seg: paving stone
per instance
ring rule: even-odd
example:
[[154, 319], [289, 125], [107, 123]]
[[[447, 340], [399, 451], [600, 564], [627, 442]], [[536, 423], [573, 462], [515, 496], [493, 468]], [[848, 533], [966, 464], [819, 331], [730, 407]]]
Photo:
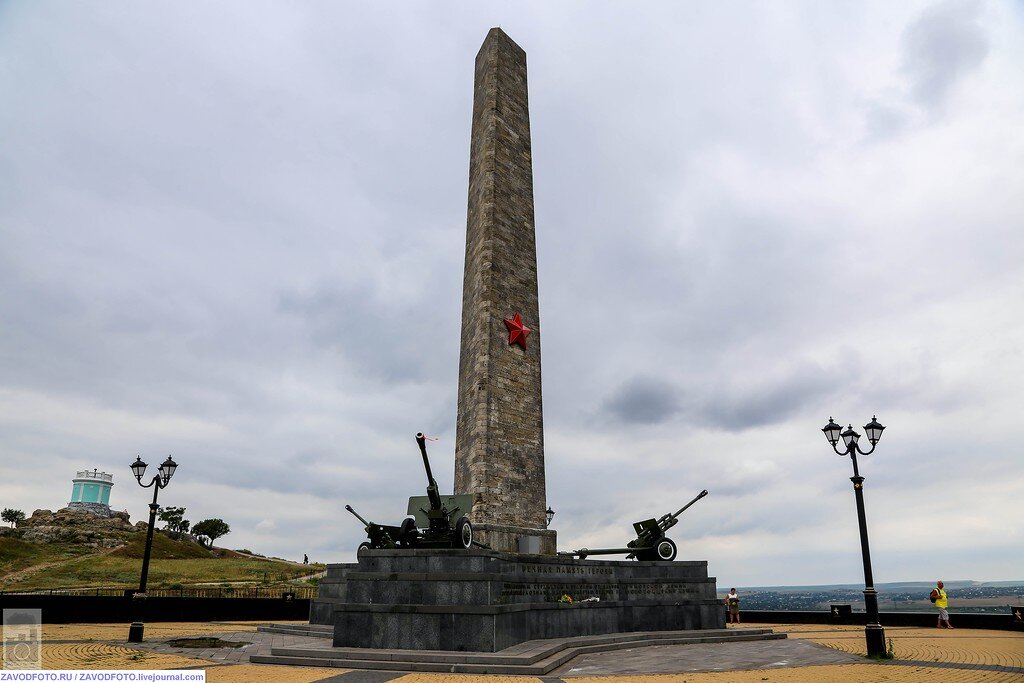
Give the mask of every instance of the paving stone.
[[840, 652], [810, 642], [785, 640], [672, 646], [654, 646], [581, 656], [551, 672], [555, 677], [654, 674], [792, 667], [825, 664], [859, 663], [864, 661], [862, 657]]
[[405, 676], [405, 672], [387, 671], [377, 671], [355, 670], [324, 679], [320, 679], [319, 683], [385, 683], [388, 681]]

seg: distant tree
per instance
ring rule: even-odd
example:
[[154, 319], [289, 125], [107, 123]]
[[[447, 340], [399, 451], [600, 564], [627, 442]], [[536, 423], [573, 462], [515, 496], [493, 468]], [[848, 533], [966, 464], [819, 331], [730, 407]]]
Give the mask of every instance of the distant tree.
[[12, 527], [16, 526], [26, 519], [25, 513], [21, 510], [6, 508], [0, 514], [0, 518], [2, 521], [10, 523]]
[[160, 507], [158, 513], [158, 519], [165, 523], [165, 529], [172, 532], [187, 533], [190, 525], [189, 521], [184, 519], [185, 507]]
[[193, 534], [199, 536], [206, 537], [209, 541], [208, 545], [212, 547], [213, 541], [231, 532], [229, 525], [219, 518], [212, 519], [206, 519], [196, 523], [192, 528]]

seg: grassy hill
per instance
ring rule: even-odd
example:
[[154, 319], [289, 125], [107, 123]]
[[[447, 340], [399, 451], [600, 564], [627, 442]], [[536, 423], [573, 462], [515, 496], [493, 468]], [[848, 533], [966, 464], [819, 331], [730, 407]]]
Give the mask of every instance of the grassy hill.
[[[84, 588], [133, 588], [138, 586], [145, 540], [140, 534], [117, 549], [98, 549], [74, 543], [34, 543], [15, 538], [0, 538], [0, 591]], [[150, 588], [178, 588], [201, 585], [266, 586], [292, 585], [301, 578], [324, 570], [325, 565], [296, 563], [274, 558], [264, 558], [224, 549], [208, 549], [190, 540], [176, 540], [158, 532], [154, 537], [148, 581]]]

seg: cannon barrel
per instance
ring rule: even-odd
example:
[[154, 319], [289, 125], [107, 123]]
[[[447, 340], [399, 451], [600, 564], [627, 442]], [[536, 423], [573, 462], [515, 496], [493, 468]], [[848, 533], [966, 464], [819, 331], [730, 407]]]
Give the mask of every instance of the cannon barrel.
[[657, 520], [658, 527], [664, 532], [670, 529], [678, 523], [678, 518], [682, 513], [696, 502], [708, 494], [708, 490], [703, 490], [693, 499], [674, 513], [664, 515]]
[[357, 513], [350, 505], [346, 504], [345, 509], [354, 515], [358, 519], [363, 523], [364, 527], [369, 527], [371, 523], [366, 520]]
[[426, 438], [422, 432], [416, 433], [416, 440], [420, 450], [428, 481], [427, 493], [432, 510], [442, 510], [442, 504], [437, 483], [432, 474], [429, 461], [426, 450]]
[[663, 519], [670, 518], [674, 519], [680, 515], [687, 509], [700, 499], [708, 495], [708, 490], [702, 490], [697, 496], [673, 514], [664, 516]]
[[432, 475], [429, 460], [427, 455], [425, 443], [426, 439], [423, 433], [416, 433], [416, 440], [420, 450], [428, 481], [428, 484], [436, 486], [436, 483]]

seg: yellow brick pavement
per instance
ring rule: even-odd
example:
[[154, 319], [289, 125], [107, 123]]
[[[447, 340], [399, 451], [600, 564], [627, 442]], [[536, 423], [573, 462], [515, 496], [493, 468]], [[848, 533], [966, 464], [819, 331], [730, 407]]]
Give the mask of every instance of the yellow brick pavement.
[[266, 683], [312, 683], [345, 673], [348, 670], [304, 667], [289, 667], [266, 665], [240, 664], [238, 665], [219, 665], [206, 668], [207, 678], [208, 683], [251, 683], [255, 681], [260, 681]]
[[[926, 628], [888, 627], [885, 636], [892, 639], [897, 663], [862, 663], [668, 675], [587, 677], [573, 678], [573, 683], [819, 683], [839, 682], [888, 683], [985, 683], [1024, 682], [1024, 633], [970, 629], [943, 630]], [[227, 664], [132, 649], [124, 643], [127, 625], [44, 625], [43, 661], [46, 669], [154, 669], [205, 668], [210, 683], [245, 683], [262, 680], [284, 683], [314, 683], [346, 672], [341, 669], [293, 667], [246, 664]], [[794, 637], [853, 654], [865, 655], [863, 627], [776, 624], [767, 626]], [[255, 630], [253, 621], [209, 624], [152, 623], [146, 626], [147, 640]], [[392, 683], [540, 683], [536, 677], [462, 675], [458, 674], [409, 674], [396, 678]], [[1004, 671], [972, 667], [1012, 667], [1017, 671]]]
[[[870, 663], [862, 664], [817, 666], [722, 672], [696, 673], [654, 676], [620, 676], [593, 678], [572, 678], [572, 683], [760, 683], [764, 682], [777, 683], [973, 683], [1019, 683], [1024, 679], [1021, 675], [996, 672], [921, 668]], [[459, 683], [473, 683], [466, 678]]]
[[[762, 683], [766, 681], [773, 683], [1014, 683], [1024, 680], [1024, 676], [1018, 674], [977, 670], [927, 668], [868, 663], [864, 664], [818, 666], [781, 669], [638, 676], [583, 677], [569, 679], [574, 683]], [[392, 680], [388, 683], [540, 683], [541, 679], [531, 677], [462, 675], [458, 674], [412, 674]], [[208, 679], [213, 683], [228, 683], [225, 679], [217, 678], [218, 670], [208, 671]]]
[[[156, 640], [229, 632], [254, 632], [263, 622], [240, 621], [231, 622], [190, 623], [186, 622], [154, 622], [145, 624], [145, 638]], [[126, 640], [129, 628], [128, 624], [43, 624], [43, 641], [66, 640], [86, 640], [109, 641]], [[277, 622], [281, 623], [307, 623], [305, 622]]]
[[208, 663], [202, 660], [167, 654], [140, 651], [117, 645], [93, 642], [71, 643], [48, 643], [44, 641], [41, 650], [41, 657], [44, 669], [158, 669], [162, 670], [195, 667], [201, 667]]
[[[945, 629], [914, 627], [886, 627], [886, 640], [891, 640], [896, 660], [998, 666], [1024, 668], [1024, 633], [1018, 632], [969, 629]], [[863, 627], [847, 626], [830, 627], [824, 626], [775, 624], [767, 626], [778, 632], [786, 632], [790, 638], [804, 638], [837, 650], [860, 655], [867, 655]]]

